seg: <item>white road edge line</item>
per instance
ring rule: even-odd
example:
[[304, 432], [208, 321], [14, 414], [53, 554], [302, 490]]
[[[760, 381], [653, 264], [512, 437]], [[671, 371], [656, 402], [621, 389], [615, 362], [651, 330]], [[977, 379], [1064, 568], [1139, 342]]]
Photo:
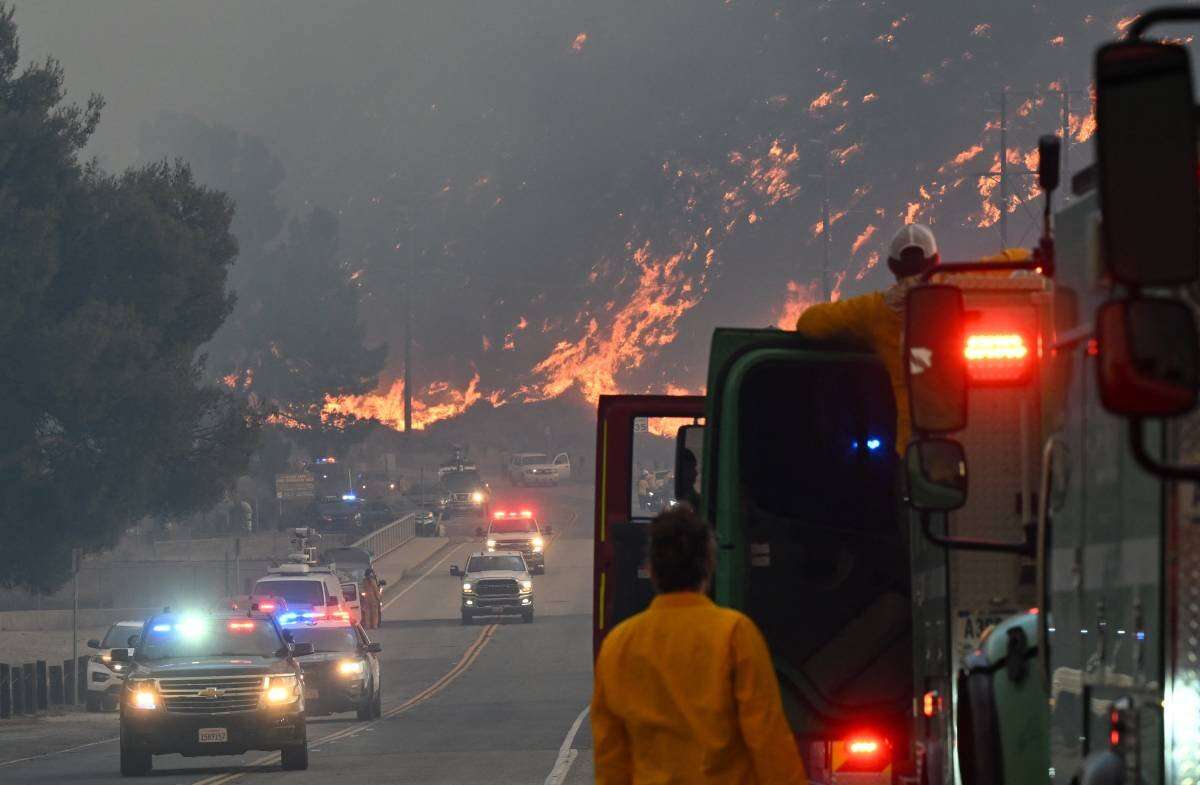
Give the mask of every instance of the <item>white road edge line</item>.
[[119, 737], [112, 738], [83, 744], [63, 749], [51, 751], [30, 756], [23, 758], [0, 762], [0, 767], [3, 767], [19, 763], [74, 751], [103, 744], [119, 741]]
[[453, 554], [462, 549], [462, 543], [449, 549], [446, 554], [433, 565], [423, 574], [382, 605], [382, 608], [385, 609], [426, 578]]
[[562, 785], [565, 778], [578, 754], [577, 750], [572, 748], [577, 733], [591, 706], [586, 705], [575, 719], [564, 739], [561, 746], [554, 766], [546, 778], [543, 785]]

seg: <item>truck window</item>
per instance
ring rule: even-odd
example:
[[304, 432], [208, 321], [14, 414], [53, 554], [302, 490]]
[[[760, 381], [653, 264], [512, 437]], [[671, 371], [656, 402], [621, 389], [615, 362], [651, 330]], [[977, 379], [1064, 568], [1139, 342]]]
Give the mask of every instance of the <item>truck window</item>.
[[274, 580], [270, 581], [261, 581], [255, 585], [254, 595], [258, 595], [283, 597], [290, 607], [296, 605], [324, 605], [325, 599], [322, 582], [317, 580]]

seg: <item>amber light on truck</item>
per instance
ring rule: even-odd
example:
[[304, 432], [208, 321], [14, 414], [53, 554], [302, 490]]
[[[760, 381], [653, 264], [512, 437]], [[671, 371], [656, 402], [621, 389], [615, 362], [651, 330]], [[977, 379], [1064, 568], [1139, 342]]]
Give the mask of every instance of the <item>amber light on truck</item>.
[[964, 353], [971, 382], [989, 384], [1008, 384], [1024, 382], [1032, 367], [1031, 352], [1024, 336], [1019, 333], [1005, 332], [969, 334], [965, 342]]

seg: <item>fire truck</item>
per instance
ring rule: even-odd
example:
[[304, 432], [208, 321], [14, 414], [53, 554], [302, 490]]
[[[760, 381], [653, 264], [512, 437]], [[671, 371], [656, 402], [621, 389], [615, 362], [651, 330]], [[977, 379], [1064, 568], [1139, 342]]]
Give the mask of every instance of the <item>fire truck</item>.
[[[1072, 178], [1072, 202], [1051, 221], [1047, 195], [1044, 234], [1033, 252], [985, 261], [943, 263], [907, 296], [904, 355], [915, 440], [894, 445], [894, 400], [879, 360], [851, 345], [819, 344], [779, 331], [717, 329], [710, 354], [707, 397], [608, 396], [598, 410], [594, 612], [596, 649], [611, 626], [645, 607], [652, 594], [643, 558], [647, 516], [632, 499], [639, 440], [676, 422], [677, 482], [685, 450], [699, 470], [699, 508], [715, 527], [719, 548], [714, 600], [747, 612], [762, 629], [773, 652], [786, 707], [814, 781], [948, 783], [1192, 783], [1200, 781], [1200, 500], [1200, 416], [1193, 415], [1200, 381], [1200, 349], [1195, 314], [1200, 255], [1196, 118], [1188, 52], [1180, 44], [1142, 39], [1147, 27], [1166, 21], [1200, 20], [1200, 8], [1148, 11], [1096, 55], [1097, 164]], [[1058, 185], [1057, 146], [1043, 138], [1038, 177], [1048, 195]], [[905, 513], [890, 510], [902, 493]]]

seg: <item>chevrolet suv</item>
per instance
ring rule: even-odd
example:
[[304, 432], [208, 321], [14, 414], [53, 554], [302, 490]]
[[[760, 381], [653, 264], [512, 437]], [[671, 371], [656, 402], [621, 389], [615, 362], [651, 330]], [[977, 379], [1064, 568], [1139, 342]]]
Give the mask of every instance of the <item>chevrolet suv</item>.
[[271, 615], [253, 610], [249, 612], [219, 611], [202, 615], [160, 614], [145, 621], [132, 654], [121, 648], [112, 650], [112, 660], [129, 664], [120, 702], [120, 769], [122, 776], [142, 776], [152, 771], [152, 755], [177, 753], [185, 756], [236, 755], [252, 750], [279, 750], [283, 770], [307, 769], [308, 761], [302, 671], [297, 658], [313, 654], [312, 643], [293, 644]]
[[545, 574], [545, 542], [543, 532], [548, 535], [552, 529], [548, 526], [543, 530], [531, 511], [524, 510], [517, 512], [496, 511], [493, 516], [485, 536], [486, 547], [488, 551], [513, 551], [521, 553], [533, 574]]
[[456, 564], [450, 567], [450, 575], [462, 577], [461, 592], [461, 617], [463, 625], [470, 624], [476, 616], [498, 615], [519, 613], [525, 623], [532, 623], [534, 616], [533, 583], [522, 555], [518, 552], [497, 551], [485, 553], [479, 552], [470, 555], [463, 571]]

